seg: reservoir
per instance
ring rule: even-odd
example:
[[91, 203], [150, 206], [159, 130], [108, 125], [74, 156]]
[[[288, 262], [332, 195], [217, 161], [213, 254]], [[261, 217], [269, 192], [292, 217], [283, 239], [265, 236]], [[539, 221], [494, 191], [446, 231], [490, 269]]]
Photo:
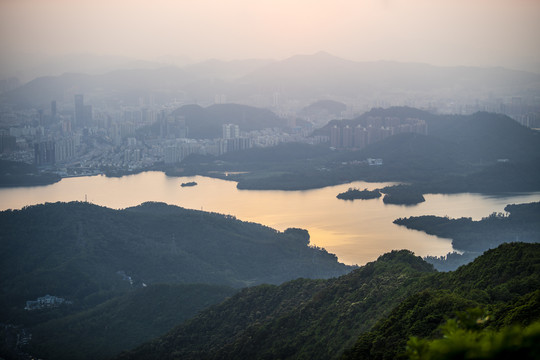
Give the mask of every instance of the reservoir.
[[[346, 201], [337, 199], [336, 195], [352, 187], [374, 190], [391, 184], [358, 182], [305, 191], [237, 190], [236, 182], [199, 176], [191, 177], [167, 177], [163, 172], [147, 172], [117, 178], [109, 178], [103, 175], [88, 177], [65, 178], [55, 184], [44, 186], [0, 189], [0, 210], [19, 209], [25, 206], [49, 202], [87, 201], [99, 205], [117, 209], [135, 206], [147, 201], [156, 201], [192, 209], [232, 215], [240, 220], [259, 223], [282, 231], [290, 227], [307, 229], [311, 235], [310, 243], [337, 255], [341, 262], [362, 265], [393, 249], [409, 249], [419, 256], [433, 255], [440, 256], [452, 251], [451, 241], [399, 226], [392, 223], [395, 218], [425, 215], [448, 216], [452, 218], [469, 217], [478, 220], [495, 212], [504, 212], [505, 205], [540, 201], [540, 193], [512, 193], [502, 196], [494, 196], [466, 193], [448, 195], [434, 194], [425, 196], [426, 202], [413, 206], [387, 205], [380, 199]], [[197, 182], [196, 186], [181, 186], [181, 183]]]

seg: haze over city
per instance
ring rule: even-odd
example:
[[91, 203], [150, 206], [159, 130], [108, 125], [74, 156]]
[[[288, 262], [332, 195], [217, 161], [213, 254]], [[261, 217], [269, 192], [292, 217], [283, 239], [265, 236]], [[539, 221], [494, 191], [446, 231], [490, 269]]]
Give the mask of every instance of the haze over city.
[[0, 0], [0, 290], [0, 360], [297, 359], [328, 360], [407, 359], [537, 359], [540, 347], [540, 121], [540, 0]]
[[298, 54], [308, 54], [324, 51], [349, 60], [362, 61], [386, 60], [404, 62], [419, 62], [445, 66], [498, 66], [540, 72], [540, 45], [536, 35], [540, 33], [540, 2], [521, 0], [435, 1], [427, 0], [311, 1], [307, 0], [249, 1], [244, 0], [220, 1], [183, 1], [161, 0], [154, 1], [56, 0], [3, 0], [0, 4], [0, 44], [2, 51], [1, 66], [2, 76], [10, 76], [23, 67], [71, 54], [93, 54], [172, 63], [182, 65], [212, 58], [224, 60], [259, 58], [279, 60]]

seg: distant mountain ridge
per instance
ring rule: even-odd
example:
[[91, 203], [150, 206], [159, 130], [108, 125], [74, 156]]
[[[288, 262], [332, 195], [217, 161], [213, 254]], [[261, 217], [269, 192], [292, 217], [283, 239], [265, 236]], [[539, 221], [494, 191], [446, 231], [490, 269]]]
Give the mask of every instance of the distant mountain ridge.
[[272, 63], [263, 68], [257, 70], [243, 78], [243, 82], [259, 84], [264, 89], [279, 88], [285, 93], [298, 96], [302, 93], [311, 96], [320, 95], [323, 91], [327, 93], [342, 96], [367, 95], [371, 92], [386, 89], [418, 91], [431, 91], [456, 87], [461, 88], [466, 92], [483, 88], [494, 89], [509, 87], [530, 85], [538, 89], [540, 80], [540, 74], [497, 68], [453, 67], [440, 67], [416, 63], [402, 63], [385, 61], [371, 62], [358, 62], [342, 59], [324, 52], [320, 52], [312, 55], [297, 55], [281, 61]]
[[[98, 98], [114, 95], [123, 98], [146, 96], [150, 93], [169, 94], [171, 99], [178, 98], [187, 103], [213, 102], [215, 95], [227, 94], [228, 101], [246, 103], [256, 95], [271, 98], [276, 91], [285, 97], [305, 101], [310, 99], [333, 98], [339, 97], [352, 99], [361, 96], [371, 97], [375, 94], [409, 91], [419, 94], [431, 94], [439, 91], [447, 96], [449, 91], [456, 97], [474, 97], [488, 89], [494, 94], [512, 94], [538, 91], [540, 87], [540, 74], [497, 68], [459, 67], [440, 67], [423, 64], [388, 62], [355, 62], [321, 52], [310, 55], [298, 55], [280, 61], [260, 60], [233, 61], [229, 62], [212, 60], [179, 68], [173, 67], [159, 69], [117, 70], [99, 75], [88, 75], [87, 79], [66, 78], [62, 75], [35, 79], [19, 88], [1, 95], [0, 102], [18, 105], [44, 105], [59, 99], [71, 100], [68, 95], [74, 91], [83, 92]], [[45, 92], [36, 92], [36, 79], [40, 85]], [[124, 82], [135, 86], [123, 86]]]

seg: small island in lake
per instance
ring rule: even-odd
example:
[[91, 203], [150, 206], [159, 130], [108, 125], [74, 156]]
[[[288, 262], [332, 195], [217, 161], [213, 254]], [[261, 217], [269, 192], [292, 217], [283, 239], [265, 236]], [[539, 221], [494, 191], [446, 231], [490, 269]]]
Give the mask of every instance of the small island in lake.
[[396, 186], [392, 186], [382, 189], [385, 195], [382, 201], [386, 204], [403, 205], [415, 205], [425, 201], [423, 194], [418, 190], [412, 187], [407, 185], [398, 185]]
[[371, 191], [366, 189], [362, 190], [361, 190], [354, 188], [349, 188], [347, 191], [339, 194], [337, 196], [338, 199], [348, 200], [361, 199], [366, 200], [370, 199], [379, 198], [382, 196], [379, 190], [380, 189], [376, 189]]
[[187, 187], [196, 186], [197, 184], [197, 183], [193, 181], [191, 182], [186, 182], [181, 184], [181, 187]]

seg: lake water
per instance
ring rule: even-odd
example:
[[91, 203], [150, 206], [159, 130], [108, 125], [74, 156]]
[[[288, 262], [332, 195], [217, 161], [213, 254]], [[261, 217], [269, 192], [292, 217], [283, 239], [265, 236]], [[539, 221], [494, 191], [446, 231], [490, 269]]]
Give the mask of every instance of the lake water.
[[[390, 183], [373, 183], [359, 182], [303, 191], [266, 191], [238, 190], [235, 182], [198, 176], [178, 178], [168, 177], [163, 172], [147, 172], [118, 178], [109, 178], [101, 176], [66, 178], [55, 184], [44, 186], [0, 189], [0, 210], [19, 209], [25, 206], [49, 202], [87, 201], [103, 206], [118, 209], [134, 206], [147, 201], [158, 201], [187, 208], [233, 215], [242, 220], [260, 223], [282, 231], [290, 227], [306, 228], [311, 236], [311, 244], [324, 248], [337, 255], [341, 262], [361, 265], [374, 260], [380, 255], [394, 249], [410, 249], [420, 256], [433, 255], [444, 255], [452, 250], [451, 241], [395, 225], [392, 220], [401, 217], [431, 215], [455, 217], [471, 217], [478, 220], [494, 212], [502, 212], [507, 204], [540, 201], [540, 193], [510, 194], [503, 196], [490, 196], [466, 193], [451, 195], [425, 195], [426, 201], [416, 206], [385, 205], [381, 199], [346, 201], [337, 199], [336, 195], [352, 187], [373, 189], [384, 187]], [[191, 187], [180, 187], [182, 182], [195, 181], [199, 185]]]

